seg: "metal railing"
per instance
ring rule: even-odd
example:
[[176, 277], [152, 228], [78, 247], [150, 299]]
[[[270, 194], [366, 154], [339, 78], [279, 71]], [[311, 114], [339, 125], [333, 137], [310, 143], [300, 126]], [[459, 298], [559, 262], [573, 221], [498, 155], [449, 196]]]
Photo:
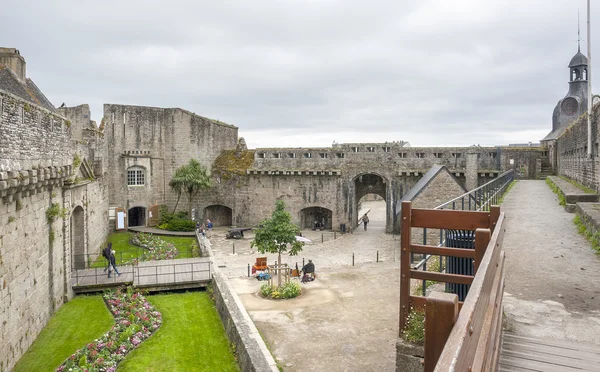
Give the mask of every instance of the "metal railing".
[[[95, 254], [73, 254], [72, 264], [73, 269], [83, 269], [98, 268], [102, 269], [108, 266], [108, 261], [99, 253]], [[145, 261], [150, 255], [147, 249], [141, 247], [136, 249], [120, 250], [115, 252], [115, 261], [117, 266], [123, 265], [132, 264], [134, 260], [138, 262]], [[204, 256], [201, 248], [192, 249], [192, 248], [187, 247], [182, 249], [178, 247], [178, 253], [175, 259], [200, 257]]]
[[206, 262], [176, 263], [171, 265], [139, 266], [134, 267], [134, 286], [147, 286], [173, 284], [180, 284], [200, 281], [205, 280], [210, 280], [211, 276], [211, 261]]
[[74, 286], [97, 285], [111, 285], [123, 283], [131, 283], [135, 286], [146, 286], [176, 284], [181, 284], [202, 281], [211, 279], [211, 261], [202, 261], [204, 262], [170, 263], [165, 263], [153, 265], [144, 264], [139, 266], [123, 266], [118, 268], [121, 275], [117, 275], [114, 271], [109, 279], [108, 272], [99, 267], [84, 269], [75, 269], [73, 277], [75, 280]]
[[[491, 206], [498, 204], [514, 179], [514, 170], [510, 170], [503, 173], [499, 176], [491, 181], [483, 185], [438, 206], [432, 209], [468, 210], [475, 211], [489, 211]], [[444, 247], [447, 237], [447, 230], [441, 229], [436, 233], [431, 233], [427, 228], [423, 228], [423, 245], [427, 245], [428, 235], [433, 235], [437, 237], [435, 241], [439, 240], [438, 247]], [[413, 267], [413, 269], [421, 269], [427, 272], [427, 264], [433, 255], [424, 255]], [[446, 259], [446, 268], [443, 264], [442, 256], [439, 256], [439, 272], [443, 272], [447, 267], [447, 256]], [[422, 280], [422, 295], [425, 296], [427, 287], [426, 280]], [[415, 262], [414, 253], [411, 253], [411, 263]]]

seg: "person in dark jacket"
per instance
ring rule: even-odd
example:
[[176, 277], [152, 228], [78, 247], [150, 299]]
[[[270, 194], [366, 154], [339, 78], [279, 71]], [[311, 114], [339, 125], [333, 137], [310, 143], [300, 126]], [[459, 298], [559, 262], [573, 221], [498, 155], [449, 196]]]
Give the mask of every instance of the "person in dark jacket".
[[112, 249], [112, 244], [113, 243], [109, 242], [107, 247], [104, 248], [102, 252], [102, 256], [107, 260], [107, 264], [104, 270], [105, 273], [110, 267], [110, 257]]
[[108, 278], [111, 278], [111, 267], [115, 269], [114, 270], [119, 277], [121, 274], [118, 270], [116, 266], [115, 250], [112, 250], [110, 255], [109, 257], [109, 261]]
[[301, 270], [304, 274], [302, 278], [302, 282], [305, 282], [314, 280], [315, 276], [315, 266], [311, 259], [309, 259], [309, 262], [303, 266], [302, 270]]

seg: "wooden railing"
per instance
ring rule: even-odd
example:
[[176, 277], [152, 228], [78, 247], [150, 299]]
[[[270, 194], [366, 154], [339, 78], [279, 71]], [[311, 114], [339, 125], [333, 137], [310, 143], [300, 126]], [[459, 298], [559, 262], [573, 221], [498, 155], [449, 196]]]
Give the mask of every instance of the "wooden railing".
[[[401, 268], [400, 289], [400, 333], [404, 329], [411, 308], [425, 310], [425, 372], [438, 371], [494, 371], [497, 365], [502, 327], [502, 297], [504, 281], [503, 272], [504, 254], [502, 250], [503, 226], [504, 217], [498, 206], [491, 207], [489, 212], [413, 209], [411, 202], [402, 202]], [[411, 228], [427, 228], [475, 231], [475, 250], [412, 244]], [[475, 276], [421, 271], [410, 269], [410, 253], [416, 253], [455, 257], [470, 258], [474, 260]], [[463, 304], [455, 294], [440, 293], [427, 297], [410, 295], [410, 278], [472, 285]]]

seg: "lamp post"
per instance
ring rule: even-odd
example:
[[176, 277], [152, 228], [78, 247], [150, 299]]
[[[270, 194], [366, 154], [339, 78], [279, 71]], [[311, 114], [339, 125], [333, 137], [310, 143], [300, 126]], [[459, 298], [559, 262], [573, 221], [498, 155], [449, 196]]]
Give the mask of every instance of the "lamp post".
[[591, 41], [590, 0], [587, 0], [587, 42], [588, 64], [587, 69], [588, 91], [588, 106], [587, 125], [588, 135], [587, 148], [587, 152], [588, 158], [592, 158], [592, 126], [591, 122], [592, 110], [592, 97], [593, 99], [591, 72], [592, 68], [591, 47]]

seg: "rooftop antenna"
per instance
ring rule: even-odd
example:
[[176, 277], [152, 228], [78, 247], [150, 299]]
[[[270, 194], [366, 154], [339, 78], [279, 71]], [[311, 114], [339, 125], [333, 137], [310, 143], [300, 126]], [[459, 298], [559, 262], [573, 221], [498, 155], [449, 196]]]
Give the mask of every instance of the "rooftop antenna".
[[580, 34], [580, 17], [579, 8], [578, 11], [578, 40], [577, 38], [578, 46], [578, 52], [580, 52], [580, 43], [581, 39]]

